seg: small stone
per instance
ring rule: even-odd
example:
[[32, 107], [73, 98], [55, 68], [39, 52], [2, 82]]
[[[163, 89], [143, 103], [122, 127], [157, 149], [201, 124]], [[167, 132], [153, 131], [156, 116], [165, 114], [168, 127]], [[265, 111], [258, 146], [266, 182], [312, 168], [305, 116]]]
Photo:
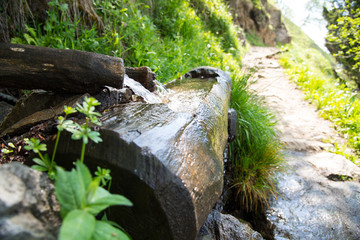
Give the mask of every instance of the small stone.
[[61, 224], [61, 220], [59, 212], [59, 205], [56, 199], [53, 184], [47, 176], [47, 174], [33, 170], [26, 166], [15, 162], [0, 166], [0, 239], [5, 240], [36, 240], [53, 240], [57, 239], [58, 231]]
[[[211, 239], [232, 240], [236, 239], [237, 240], [246, 240], [250, 239], [257, 240], [263, 240], [261, 234], [253, 230], [248, 224], [240, 222], [238, 219], [231, 215], [227, 214], [222, 214], [218, 211], [212, 210], [207, 219], [203, 227], [210, 231], [211, 235]], [[202, 239], [199, 232], [198, 239], [204, 240]]]
[[7, 172], [0, 171], [2, 179], [6, 179], [6, 181], [0, 181], [0, 215], [2, 215], [6, 214], [6, 212], [13, 210], [13, 208], [17, 205], [21, 203], [24, 197], [26, 188], [25, 187], [24, 183], [22, 182], [20, 178], [11, 173]]

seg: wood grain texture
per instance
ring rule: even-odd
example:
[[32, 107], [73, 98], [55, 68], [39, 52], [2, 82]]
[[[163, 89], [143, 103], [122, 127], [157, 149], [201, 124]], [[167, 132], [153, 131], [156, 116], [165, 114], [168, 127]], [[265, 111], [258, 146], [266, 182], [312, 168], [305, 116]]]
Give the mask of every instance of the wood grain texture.
[[30, 89], [42, 89], [57, 92], [80, 93], [95, 93], [101, 90], [105, 86], [110, 86], [116, 88], [123, 88], [124, 71], [123, 60], [119, 58], [88, 52], [73, 50], [65, 50], [34, 46], [5, 43], [0, 43], [0, 87], [7, 88]]

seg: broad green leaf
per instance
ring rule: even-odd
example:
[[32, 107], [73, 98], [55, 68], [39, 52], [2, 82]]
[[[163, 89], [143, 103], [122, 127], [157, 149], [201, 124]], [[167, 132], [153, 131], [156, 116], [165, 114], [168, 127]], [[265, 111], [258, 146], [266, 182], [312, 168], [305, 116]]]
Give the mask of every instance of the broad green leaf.
[[121, 195], [117, 194], [112, 194], [108, 192], [108, 191], [101, 187], [98, 187], [96, 192], [94, 196], [89, 202], [87, 208], [88, 211], [93, 214], [96, 214], [110, 206], [117, 205], [128, 206], [132, 206], [132, 204], [128, 199]]
[[127, 234], [120, 230], [114, 227], [108, 223], [103, 221], [96, 221], [95, 225], [95, 229], [92, 240], [129, 240], [131, 239]]
[[94, 216], [84, 211], [80, 210], [74, 210], [70, 212], [69, 212], [64, 219], [61, 227], [59, 236], [59, 240], [88, 240], [92, 239], [92, 235], [93, 235], [96, 224], [96, 220]]
[[92, 176], [89, 170], [86, 165], [82, 163], [79, 161], [78, 161], [74, 164], [76, 165], [76, 169], [78, 173], [84, 184], [85, 188], [86, 189], [87, 189], [92, 180]]
[[111, 195], [101, 198], [100, 198], [90, 204], [106, 204], [110, 206], [116, 205], [131, 206], [133, 205], [130, 200], [129, 200], [125, 197], [121, 195], [117, 194], [109, 194]]
[[59, 167], [57, 167], [57, 177], [55, 183], [55, 190], [57, 198], [58, 199], [62, 209], [62, 213], [66, 214], [68, 212], [75, 209], [80, 209], [81, 207], [81, 201], [78, 200], [81, 199], [81, 194], [85, 195], [85, 190], [81, 191], [80, 189], [79, 191], [79, 186], [76, 171], [68, 172]]

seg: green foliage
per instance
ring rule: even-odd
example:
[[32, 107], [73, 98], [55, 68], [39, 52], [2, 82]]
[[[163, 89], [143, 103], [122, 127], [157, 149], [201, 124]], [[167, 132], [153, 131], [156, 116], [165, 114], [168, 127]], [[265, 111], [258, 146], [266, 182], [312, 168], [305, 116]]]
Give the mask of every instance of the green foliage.
[[[81, 26], [85, 25], [82, 19], [75, 19], [68, 15], [68, 11], [63, 11], [65, 1], [53, 0], [52, 5], [48, 13], [48, 18], [44, 25], [26, 26], [28, 31], [11, 40], [15, 43], [29, 44], [66, 49], [74, 49], [95, 52], [124, 58], [126, 65], [135, 67], [142, 66], [148, 66], [158, 75], [158, 79], [162, 82], [174, 79], [185, 73], [190, 69], [202, 65], [206, 65], [221, 68], [227, 70], [232, 65], [239, 65], [241, 56], [244, 51], [241, 47], [237, 38], [237, 30], [231, 22], [231, 17], [222, 1], [198, 1], [206, 3], [206, 12], [200, 13], [201, 19], [187, 0], [175, 0], [171, 1], [159, 0], [155, 1], [145, 0], [136, 2], [123, 0], [94, 1], [94, 6], [99, 16], [103, 19], [105, 27], [104, 33], [98, 33], [95, 26], [89, 29]], [[211, 20], [206, 16], [209, 12]]]
[[[60, 229], [59, 240], [80, 239], [98, 240], [107, 239], [131, 239], [125, 233], [112, 225], [108, 222], [96, 219], [95, 216], [107, 208], [114, 205], [132, 206], [132, 203], [126, 198], [117, 194], [112, 194], [104, 188], [111, 180], [110, 170], [98, 167], [94, 177], [93, 178], [89, 170], [83, 163], [84, 158], [85, 146], [88, 142], [89, 138], [97, 143], [102, 141], [99, 132], [91, 130], [90, 124], [101, 125], [97, 118], [100, 114], [95, 111], [95, 106], [100, 104], [96, 99], [85, 97], [84, 101], [81, 106], [79, 103], [75, 109], [67, 106], [64, 107], [65, 117], [59, 116], [58, 132], [51, 161], [48, 154], [42, 155], [42, 152], [47, 150], [46, 145], [41, 143], [40, 140], [32, 138], [26, 141], [25, 149], [31, 150], [41, 157], [33, 159], [36, 164], [32, 168], [41, 171], [48, 171], [50, 178], [55, 179], [55, 193], [61, 207], [61, 213], [63, 220], [62, 225]], [[64, 129], [72, 133], [72, 138], [76, 140], [82, 139], [83, 144], [80, 161], [75, 162], [75, 168], [70, 171], [66, 171], [55, 164], [55, 156], [60, 134]], [[81, 125], [70, 120], [66, 120], [67, 115], [78, 112], [85, 115], [85, 123]]]
[[[55, 184], [56, 195], [61, 207], [61, 213], [64, 219], [60, 231], [59, 240], [78, 239], [105, 239], [109, 238], [116, 239], [129, 239], [129, 237], [121, 231], [105, 222], [98, 224], [96, 224], [102, 220], [96, 220], [95, 217], [97, 214], [110, 206], [115, 205], [132, 206], [131, 202], [123, 196], [115, 194], [111, 194], [106, 190], [99, 186], [99, 178], [92, 178], [92, 177], [87, 167], [79, 161], [75, 164], [77, 168], [68, 172], [57, 166], [57, 176]], [[113, 233], [118, 237], [114, 237]], [[106, 235], [99, 234], [101, 233], [106, 234]]]
[[360, 14], [360, 3], [356, 0], [332, 0], [330, 8], [324, 8], [324, 16], [328, 23], [328, 30], [327, 43], [326, 45], [329, 50], [344, 67], [357, 83], [360, 87]]
[[236, 60], [241, 60], [241, 56], [242, 52], [240, 51], [241, 47], [238, 38], [238, 34], [241, 30], [232, 23], [232, 18], [228, 6], [223, 3], [223, 1], [217, 0], [193, 0], [189, 2], [194, 6], [194, 8], [198, 16], [200, 16], [205, 27], [220, 39], [221, 46], [227, 53], [231, 53]]
[[279, 153], [281, 146], [280, 142], [275, 133], [273, 115], [262, 106], [261, 99], [250, 95], [246, 92], [247, 86], [247, 80], [249, 76], [243, 76], [233, 83], [232, 107], [237, 111], [239, 119], [239, 134], [230, 147], [233, 161], [232, 182], [239, 203], [248, 211], [256, 211], [259, 205], [262, 207], [268, 204], [269, 195], [276, 193], [275, 184], [274, 173], [280, 169], [283, 158]]
[[282, 66], [286, 68], [289, 75], [301, 88], [304, 91], [306, 98], [316, 105], [320, 115], [334, 123], [335, 129], [339, 131], [347, 140], [349, 146], [340, 146], [331, 140], [328, 140], [334, 144], [334, 148], [329, 150], [342, 155], [356, 163], [358, 162], [357, 157], [351, 153], [355, 150], [360, 155], [360, 141], [359, 137], [360, 129], [360, 121], [359, 117], [360, 111], [360, 103], [357, 92], [349, 86], [335, 78], [331, 74], [331, 67], [332, 61], [330, 57], [325, 55], [323, 51], [319, 51], [318, 47], [314, 47], [314, 44], [298, 27], [286, 20], [285, 22], [292, 38], [292, 43], [286, 46], [288, 52], [281, 55], [280, 62]]

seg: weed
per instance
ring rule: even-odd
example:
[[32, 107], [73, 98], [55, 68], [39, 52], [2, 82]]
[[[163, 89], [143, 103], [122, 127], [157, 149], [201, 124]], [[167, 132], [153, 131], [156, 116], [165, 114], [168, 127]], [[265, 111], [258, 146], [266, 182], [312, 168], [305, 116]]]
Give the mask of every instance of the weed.
[[[40, 158], [34, 158], [33, 160], [36, 164], [32, 168], [41, 171], [47, 171], [50, 178], [55, 179], [55, 189], [56, 195], [61, 207], [61, 215], [63, 219], [59, 235], [59, 240], [80, 239], [130, 239], [128, 235], [108, 221], [97, 220], [95, 216], [102, 211], [111, 206], [116, 205], [130, 206], [133, 204], [129, 200], [122, 196], [117, 194], [112, 194], [102, 187], [111, 181], [110, 170], [102, 169], [99, 166], [95, 174], [97, 176], [93, 178], [88, 168], [83, 164], [84, 158], [85, 147], [90, 139], [96, 143], [101, 142], [100, 134], [96, 131], [91, 131], [90, 124], [100, 125], [97, 118], [100, 114], [94, 111], [96, 106], [100, 104], [96, 99], [86, 97], [81, 106], [79, 103], [75, 109], [65, 106], [65, 117], [59, 116], [58, 132], [53, 153], [51, 160], [48, 154], [43, 155], [41, 152], [47, 151], [46, 144], [40, 143], [40, 140], [33, 138], [27, 141], [26, 149], [38, 154]], [[72, 139], [77, 140], [81, 139], [83, 143], [80, 160], [74, 163], [76, 167], [70, 171], [66, 171], [55, 164], [55, 156], [60, 134], [64, 129], [72, 133]], [[76, 112], [84, 113], [86, 120], [82, 126], [70, 120], [66, 120], [66, 116]]]

